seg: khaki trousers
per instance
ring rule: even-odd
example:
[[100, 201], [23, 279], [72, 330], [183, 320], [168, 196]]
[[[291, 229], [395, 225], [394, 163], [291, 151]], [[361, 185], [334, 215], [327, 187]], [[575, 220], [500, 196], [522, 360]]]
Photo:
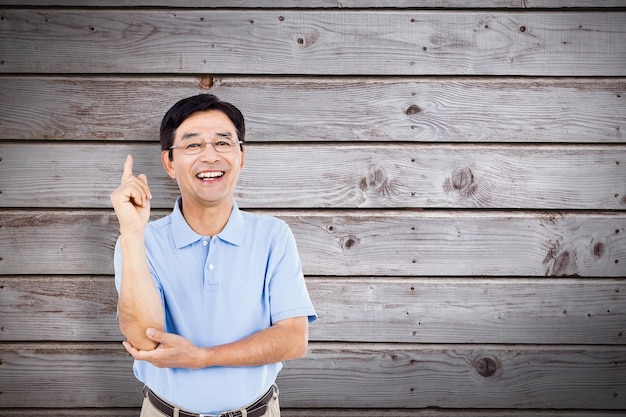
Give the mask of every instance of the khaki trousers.
[[[275, 388], [274, 394], [267, 404], [267, 408], [266, 412], [262, 417], [280, 417], [280, 410], [278, 396], [278, 388]], [[152, 405], [147, 396], [144, 396], [140, 417], [162, 417], [165, 415]], [[245, 409], [247, 406], [242, 409], [231, 411], [242, 411], [242, 416], [245, 417], [246, 413]], [[174, 408], [174, 417], [178, 417], [179, 408]]]

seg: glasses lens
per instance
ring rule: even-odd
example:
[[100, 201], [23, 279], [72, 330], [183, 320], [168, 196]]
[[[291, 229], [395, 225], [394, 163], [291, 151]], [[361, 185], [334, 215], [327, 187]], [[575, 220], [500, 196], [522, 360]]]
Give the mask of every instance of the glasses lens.
[[174, 147], [172, 148], [180, 149], [184, 154], [189, 155], [195, 155], [200, 153], [204, 150], [207, 145], [211, 145], [216, 152], [223, 153], [231, 152], [235, 149], [237, 144], [227, 140], [221, 140], [214, 143], [208, 142], [200, 142], [202, 141], [184, 143], [183, 145]]
[[223, 153], [230, 152], [234, 149], [234, 145], [233, 143], [229, 141], [222, 140], [215, 143], [212, 143], [213, 148], [218, 152]]
[[191, 155], [197, 154], [201, 152], [204, 148], [207, 145], [203, 142], [191, 142], [184, 144], [180, 149], [182, 150], [184, 154]]

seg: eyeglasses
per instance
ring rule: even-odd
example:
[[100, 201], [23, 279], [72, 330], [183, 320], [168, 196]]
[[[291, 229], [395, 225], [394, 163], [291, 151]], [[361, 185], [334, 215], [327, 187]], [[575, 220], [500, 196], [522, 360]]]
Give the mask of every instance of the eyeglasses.
[[183, 154], [188, 155], [195, 155], [201, 153], [205, 149], [207, 144], [210, 144], [216, 152], [221, 153], [226, 153], [234, 151], [239, 145], [244, 143], [241, 141], [237, 141], [235, 142], [227, 140], [220, 140], [216, 142], [190, 141], [186, 142], [179, 146], [174, 145], [169, 148], [170, 150], [177, 149], [181, 150]]

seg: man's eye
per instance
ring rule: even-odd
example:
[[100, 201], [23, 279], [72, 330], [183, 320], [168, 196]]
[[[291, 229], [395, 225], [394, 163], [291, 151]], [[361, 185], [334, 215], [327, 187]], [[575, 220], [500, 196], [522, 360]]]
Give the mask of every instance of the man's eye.
[[223, 147], [225, 148], [231, 146], [231, 143], [227, 141], [218, 141], [214, 144], [219, 147]]
[[186, 149], [195, 149], [203, 147], [201, 143], [190, 143], [185, 146]]

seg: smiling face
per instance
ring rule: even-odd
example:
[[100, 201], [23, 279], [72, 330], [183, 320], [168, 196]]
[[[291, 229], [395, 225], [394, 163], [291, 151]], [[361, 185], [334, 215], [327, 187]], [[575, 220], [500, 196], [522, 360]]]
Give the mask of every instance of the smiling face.
[[243, 167], [244, 153], [240, 146], [234, 146], [232, 151], [225, 153], [216, 152], [212, 146], [208, 145], [199, 153], [195, 155], [187, 155], [179, 148], [191, 142], [209, 142], [214, 143], [224, 140], [238, 141], [237, 130], [229, 118], [223, 112], [216, 110], [195, 112], [181, 123], [175, 132], [174, 144], [177, 148], [172, 150], [172, 161], [167, 150], [162, 152], [162, 161], [168, 175], [176, 180], [182, 196], [185, 214], [205, 208], [219, 208], [230, 211], [233, 203], [234, 190]]

